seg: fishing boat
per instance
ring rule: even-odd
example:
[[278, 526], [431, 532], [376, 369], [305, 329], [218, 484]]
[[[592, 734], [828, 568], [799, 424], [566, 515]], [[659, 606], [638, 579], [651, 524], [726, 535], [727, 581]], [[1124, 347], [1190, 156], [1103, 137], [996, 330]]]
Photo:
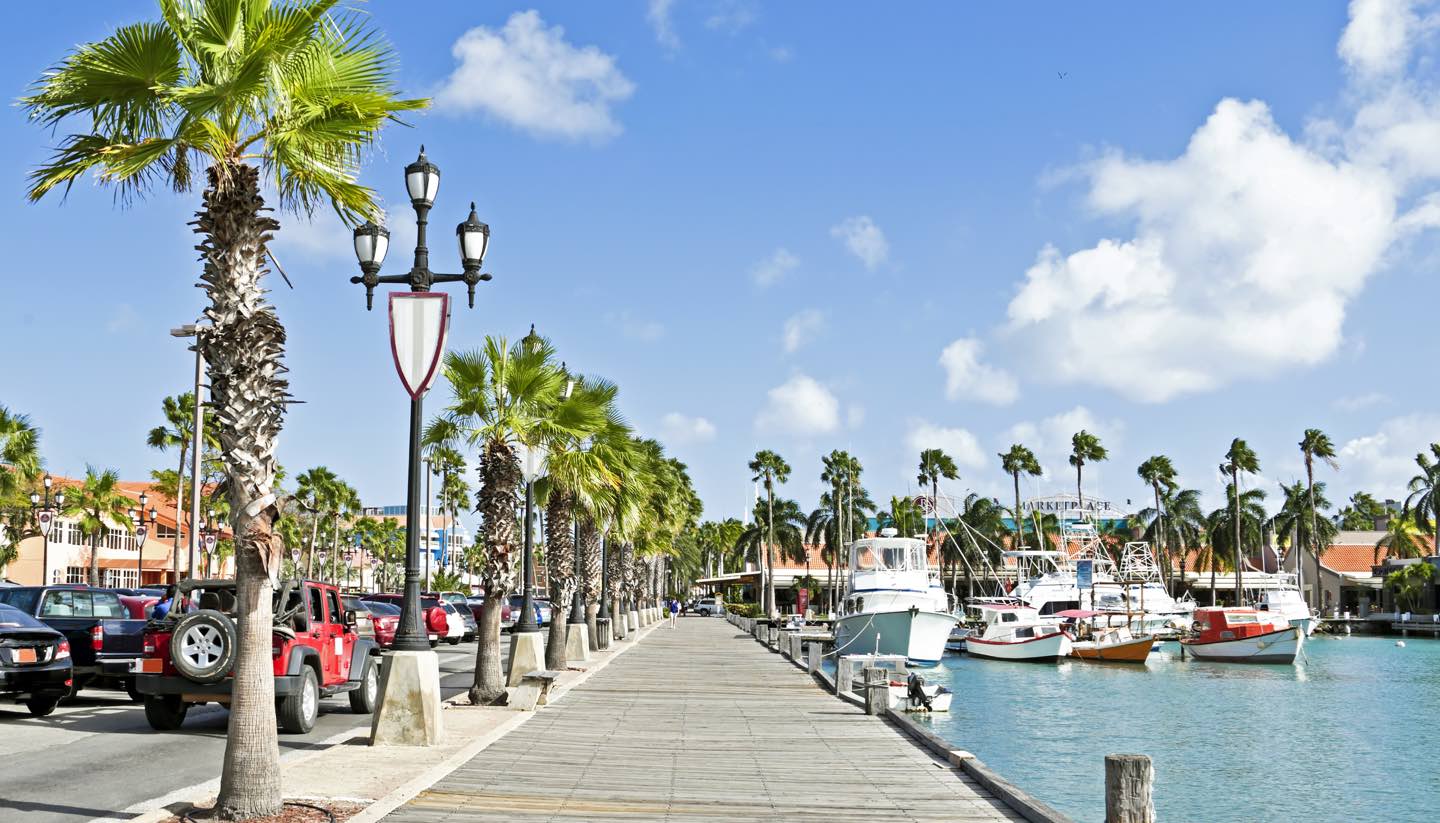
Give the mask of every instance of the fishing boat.
[[1302, 649], [1305, 633], [1295, 626], [1272, 622], [1272, 615], [1247, 607], [1208, 607], [1196, 610], [1192, 636], [1181, 639], [1183, 649], [1199, 660], [1227, 662], [1291, 664]]
[[926, 684], [922, 676], [912, 672], [906, 681], [891, 680], [888, 685], [890, 702], [890, 708], [908, 712], [949, 712], [953, 694], [948, 688], [937, 684]]
[[848, 589], [834, 627], [836, 654], [880, 654], [903, 655], [911, 665], [933, 665], [939, 662], [958, 619], [947, 610], [949, 599], [941, 584], [938, 570], [929, 567], [925, 542], [918, 539], [898, 537], [895, 529], [883, 529], [879, 537], [858, 540], [851, 544], [849, 555]]
[[1300, 629], [1307, 637], [1313, 634], [1320, 622], [1319, 618], [1309, 606], [1295, 581], [1294, 575], [1283, 574], [1273, 576], [1278, 579], [1275, 585], [1261, 592], [1257, 605], [1258, 609], [1280, 617], [1289, 625]]
[[1042, 620], [1037, 610], [1026, 606], [991, 603], [980, 603], [970, 606], [978, 613], [985, 630], [965, 638], [965, 650], [970, 656], [999, 660], [1035, 662], [1053, 662], [1070, 654], [1072, 639], [1059, 625]]
[[1096, 662], [1145, 663], [1156, 641], [1153, 635], [1133, 635], [1129, 626], [1129, 615], [1122, 613], [1112, 613], [1078, 610], [1067, 610], [1056, 615], [1074, 622], [1074, 639], [1071, 644], [1070, 657]]

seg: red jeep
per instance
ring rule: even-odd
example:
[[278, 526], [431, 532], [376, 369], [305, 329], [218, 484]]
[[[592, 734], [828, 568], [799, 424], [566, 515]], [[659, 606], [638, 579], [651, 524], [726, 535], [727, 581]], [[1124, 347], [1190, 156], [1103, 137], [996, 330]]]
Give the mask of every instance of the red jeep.
[[[354, 613], [343, 608], [338, 587], [316, 581], [282, 580], [273, 598], [272, 651], [275, 695], [280, 729], [293, 733], [308, 733], [316, 723], [321, 698], [348, 692], [351, 710], [366, 715], [374, 710], [378, 697], [380, 650], [372, 639], [357, 636]], [[146, 624], [143, 643], [144, 657], [135, 663], [135, 689], [143, 695], [147, 720], [155, 730], [173, 730], [181, 727], [189, 707], [209, 702], [229, 703], [236, 650], [235, 583], [231, 580], [186, 580], [173, 587], [171, 594], [182, 607]]]

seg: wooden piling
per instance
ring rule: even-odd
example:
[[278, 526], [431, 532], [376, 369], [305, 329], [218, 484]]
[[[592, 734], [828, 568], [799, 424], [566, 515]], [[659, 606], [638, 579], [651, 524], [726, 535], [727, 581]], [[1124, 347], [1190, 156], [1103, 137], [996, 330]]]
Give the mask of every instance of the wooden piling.
[[863, 669], [865, 689], [865, 701], [866, 715], [883, 715], [889, 707], [889, 670], [877, 667], [867, 667]]
[[1105, 775], [1106, 823], [1154, 823], [1156, 819], [1153, 797], [1153, 770], [1150, 756], [1135, 754], [1111, 754], [1105, 756]]

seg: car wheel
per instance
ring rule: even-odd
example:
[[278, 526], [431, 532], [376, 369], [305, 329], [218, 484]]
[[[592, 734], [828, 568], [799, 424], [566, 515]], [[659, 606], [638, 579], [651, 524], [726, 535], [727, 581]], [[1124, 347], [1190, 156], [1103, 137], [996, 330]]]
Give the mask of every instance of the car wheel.
[[307, 665], [302, 666], [299, 689], [288, 695], [279, 704], [279, 719], [281, 729], [288, 733], [303, 734], [310, 732], [314, 727], [318, 714], [319, 688], [314, 669]]
[[125, 679], [125, 689], [128, 696], [131, 701], [137, 703], [143, 702], [144, 696], [137, 689], [134, 677]]
[[47, 716], [53, 712], [60, 701], [60, 696], [33, 696], [26, 700], [25, 704], [31, 716], [39, 718]]
[[233, 666], [236, 647], [235, 627], [230, 618], [221, 612], [207, 609], [185, 615], [176, 623], [170, 646], [170, 657], [178, 672], [188, 679], [204, 684], [217, 682], [225, 677]]
[[373, 658], [367, 657], [362, 673], [360, 687], [349, 693], [349, 701], [352, 712], [358, 714], [370, 714], [374, 712], [378, 701], [379, 681], [379, 670]]
[[451, 645], [459, 645], [462, 639], [458, 637], [453, 637], [451, 638], [447, 638], [446, 642]]
[[428, 645], [433, 649], [438, 646], [438, 640], [430, 640]]
[[189, 705], [181, 700], [178, 695], [147, 695], [144, 700], [145, 716], [152, 729], [163, 731], [172, 731], [180, 729], [188, 711]]

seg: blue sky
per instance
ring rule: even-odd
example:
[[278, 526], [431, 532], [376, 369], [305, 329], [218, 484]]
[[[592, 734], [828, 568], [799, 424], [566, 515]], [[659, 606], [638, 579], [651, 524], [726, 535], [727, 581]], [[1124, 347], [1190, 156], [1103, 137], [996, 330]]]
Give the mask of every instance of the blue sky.
[[[454, 312], [451, 347], [473, 347], [485, 334], [522, 335], [533, 321], [572, 367], [617, 381], [629, 419], [688, 464], [711, 517], [741, 514], [751, 487], [744, 464], [758, 447], [778, 450], [796, 470], [784, 493], [814, 506], [821, 454], [837, 446], [858, 453], [877, 499], [908, 490], [920, 447], [942, 446], [959, 460], [962, 476], [950, 492], [1007, 493], [995, 454], [1017, 440], [1036, 448], [1047, 470], [1040, 494], [1074, 487], [1064, 456], [1076, 428], [1099, 432], [1113, 457], [1087, 474], [1087, 491], [1121, 503], [1147, 496], [1133, 468], [1152, 453], [1171, 454], [1185, 482], [1219, 501], [1215, 467], [1235, 435], [1258, 450], [1264, 488], [1301, 476], [1296, 444], [1304, 427], [1324, 428], [1342, 448], [1340, 473], [1322, 470], [1337, 504], [1357, 487], [1399, 496], [1417, 450], [1440, 437], [1432, 310], [1440, 297], [1433, 227], [1440, 223], [1440, 101], [1433, 62], [1436, 6], [1403, 2], [988, 4], [921, 3], [880, 15], [871, 3], [636, 2], [525, 5], [373, 2], [364, 7], [397, 47], [401, 88], [437, 98], [435, 108], [386, 133], [363, 176], [390, 202], [397, 237], [387, 272], [402, 270], [412, 231], [400, 175], [422, 141], [444, 174], [433, 220], [445, 237], [473, 198], [494, 235], [477, 309]], [[127, 210], [86, 182], [65, 201], [23, 202], [25, 172], [45, 158], [52, 139], [11, 106], [0, 121], [0, 213], [9, 257], [0, 402], [35, 419], [51, 470], [74, 475], [91, 462], [136, 478], [171, 461], [143, 445], [163, 397], [186, 389], [190, 355], [166, 331], [201, 309], [188, 221], [199, 196], [160, 193]], [[271, 284], [287, 329], [294, 407], [280, 446], [290, 471], [325, 463], [357, 486], [368, 505], [403, 501], [405, 402], [388, 355], [383, 311], [365, 313], [347, 231], [331, 219], [284, 216], [275, 250], [296, 285]], [[68, 48], [155, 13], [150, 1], [76, 3], [62, 21], [40, 7], [18, 8], [0, 67], [13, 99]], [[446, 240], [432, 257], [437, 269], [458, 269]]]

